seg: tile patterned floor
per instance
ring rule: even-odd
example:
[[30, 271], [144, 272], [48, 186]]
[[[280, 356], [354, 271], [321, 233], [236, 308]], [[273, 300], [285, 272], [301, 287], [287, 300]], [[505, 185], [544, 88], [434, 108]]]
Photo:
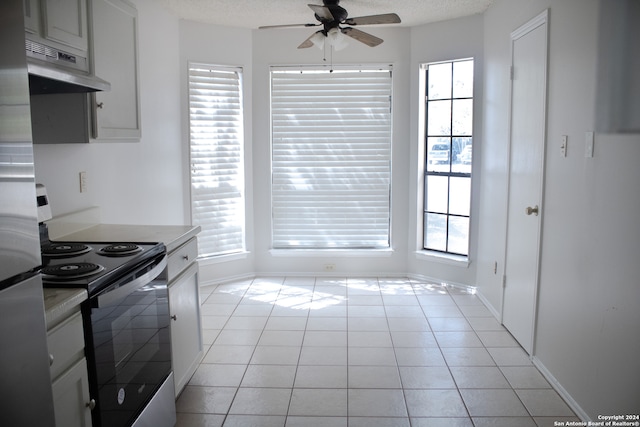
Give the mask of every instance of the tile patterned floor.
[[206, 287], [201, 290], [202, 316], [206, 352], [201, 364], [177, 401], [178, 427], [235, 427], [239, 426], [282, 427], [378, 427], [417, 427], [552, 426], [555, 421], [579, 420], [533, 365], [514, 339], [496, 320], [476, 296], [459, 289], [403, 278], [328, 279], [324, 278], [258, 278], [251, 280]]

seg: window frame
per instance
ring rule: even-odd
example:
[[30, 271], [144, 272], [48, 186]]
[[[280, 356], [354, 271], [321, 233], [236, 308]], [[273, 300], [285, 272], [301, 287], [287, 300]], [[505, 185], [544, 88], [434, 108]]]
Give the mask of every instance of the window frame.
[[[271, 174], [271, 245], [273, 253], [292, 253], [296, 251], [307, 254], [311, 252], [320, 251], [324, 253], [335, 251], [343, 253], [364, 251], [368, 253], [381, 253], [392, 249], [391, 217], [392, 213], [391, 201], [392, 151], [393, 129], [393, 113], [392, 109], [393, 91], [393, 82], [392, 65], [388, 64], [380, 65], [344, 65], [334, 66], [330, 69], [325, 66], [270, 66], [270, 86], [271, 90], [270, 97], [270, 118], [271, 130], [270, 134]], [[311, 74], [323, 74], [327, 76], [334, 76], [341, 72], [381, 72], [388, 73], [388, 127], [387, 131], [388, 137], [385, 150], [387, 158], [386, 172], [387, 176], [385, 194], [387, 206], [385, 224], [386, 228], [385, 245], [355, 245], [349, 246], [341, 245], [338, 238], [336, 241], [326, 240], [326, 245], [309, 246], [304, 244], [300, 245], [283, 245], [278, 243], [278, 237], [275, 233], [276, 215], [275, 211], [274, 186], [274, 136], [273, 77], [274, 73], [293, 73], [298, 74], [307, 72]]]
[[[188, 150], [189, 158], [189, 186], [190, 216], [192, 225], [198, 225], [203, 229], [199, 234], [199, 259], [208, 259], [212, 260], [246, 253], [246, 189], [245, 164], [245, 147], [244, 128], [245, 124], [244, 109], [244, 71], [242, 67], [189, 61], [187, 67], [187, 80], [188, 92], [187, 99], [188, 111], [187, 115], [189, 138]], [[192, 110], [192, 73], [194, 69], [208, 70], [212, 72], [223, 73], [235, 73], [237, 77], [237, 90], [232, 98], [237, 101], [236, 112], [239, 118], [233, 128], [237, 135], [234, 145], [236, 151], [235, 160], [231, 167], [236, 167], [234, 172], [221, 173], [222, 179], [216, 182], [220, 185], [225, 179], [234, 181], [233, 189], [241, 195], [234, 197], [233, 205], [235, 209], [232, 215], [222, 213], [222, 220], [231, 216], [236, 218], [235, 226], [241, 230], [233, 233], [235, 235], [233, 247], [223, 246], [217, 251], [207, 251], [212, 245], [206, 242], [212, 233], [209, 229], [213, 224], [202, 224], [197, 219], [197, 208], [194, 204], [194, 175], [197, 170], [194, 155], [193, 123]], [[223, 150], [230, 148], [221, 143], [215, 145]], [[218, 239], [219, 235], [214, 232], [212, 238]], [[226, 168], [221, 167], [216, 171], [222, 171]]]
[[[421, 146], [419, 152], [421, 181], [419, 198], [422, 202], [419, 211], [418, 224], [422, 224], [419, 228], [418, 253], [433, 256], [439, 259], [455, 261], [464, 261], [468, 264], [471, 245], [471, 235], [472, 209], [471, 200], [473, 181], [472, 165], [473, 155], [473, 147], [468, 171], [454, 170], [454, 156], [461, 154], [465, 146], [470, 145], [472, 148], [475, 131], [474, 120], [476, 104], [475, 99], [475, 58], [463, 58], [425, 63], [420, 65], [420, 83], [419, 87], [421, 100], [420, 107], [420, 121], [419, 138]], [[428, 70], [430, 66], [443, 65], [450, 64], [452, 68], [451, 75], [451, 94], [447, 97], [440, 97], [433, 100], [429, 100], [429, 77]], [[451, 102], [451, 111], [449, 134], [429, 134], [429, 102], [444, 101]], [[427, 184], [429, 176], [446, 178], [446, 211], [427, 210], [428, 188]], [[454, 97], [454, 79], [453, 71], [454, 63], [471, 62], [473, 79], [470, 96]], [[449, 170], [436, 170], [429, 166], [429, 138], [439, 138], [449, 138], [448, 160], [446, 164]], [[468, 209], [467, 214], [451, 213], [451, 197], [450, 188], [452, 179], [460, 178], [468, 179], [468, 201]], [[454, 133], [454, 100], [471, 100], [471, 117], [470, 121], [471, 131], [470, 135]], [[428, 214], [439, 215], [443, 216], [446, 221], [444, 250], [427, 244]], [[451, 218], [465, 218], [467, 222], [466, 239], [465, 252], [450, 250], [449, 243], [451, 239], [449, 226]], [[462, 146], [455, 154], [453, 148], [455, 138], [469, 139], [469, 143]]]

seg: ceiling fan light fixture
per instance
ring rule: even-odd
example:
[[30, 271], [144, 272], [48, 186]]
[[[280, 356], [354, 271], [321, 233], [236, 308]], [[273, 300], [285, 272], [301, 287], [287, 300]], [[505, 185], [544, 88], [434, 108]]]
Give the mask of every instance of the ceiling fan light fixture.
[[324, 47], [325, 37], [320, 30], [319, 32], [314, 33], [309, 40], [313, 43], [313, 45], [319, 48], [319, 49], [323, 49]]
[[344, 49], [348, 44], [346, 36], [337, 28], [333, 28], [328, 31], [327, 35], [327, 39], [330, 45], [337, 51]]

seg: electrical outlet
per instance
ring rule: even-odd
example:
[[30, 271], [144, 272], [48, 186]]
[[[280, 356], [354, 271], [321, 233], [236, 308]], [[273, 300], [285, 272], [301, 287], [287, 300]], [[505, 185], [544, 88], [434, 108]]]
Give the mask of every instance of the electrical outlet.
[[328, 264], [324, 264], [324, 270], [327, 271], [335, 271], [336, 265], [332, 263], [326, 263]]
[[79, 171], [79, 185], [80, 193], [83, 193], [87, 191], [87, 178], [86, 173], [85, 171], [81, 171], [80, 173]]

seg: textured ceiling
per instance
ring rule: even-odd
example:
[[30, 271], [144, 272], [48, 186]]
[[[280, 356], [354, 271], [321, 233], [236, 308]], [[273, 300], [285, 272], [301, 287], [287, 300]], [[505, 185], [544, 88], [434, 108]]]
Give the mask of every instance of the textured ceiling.
[[[322, 5], [322, 0], [157, 0], [162, 4], [174, 15], [183, 19], [220, 25], [253, 28], [270, 25], [316, 23], [313, 13], [307, 4]], [[340, 5], [348, 11], [350, 17], [354, 17], [395, 12], [400, 16], [402, 23], [393, 25], [412, 26], [482, 13], [490, 6], [493, 0], [341, 0]]]

